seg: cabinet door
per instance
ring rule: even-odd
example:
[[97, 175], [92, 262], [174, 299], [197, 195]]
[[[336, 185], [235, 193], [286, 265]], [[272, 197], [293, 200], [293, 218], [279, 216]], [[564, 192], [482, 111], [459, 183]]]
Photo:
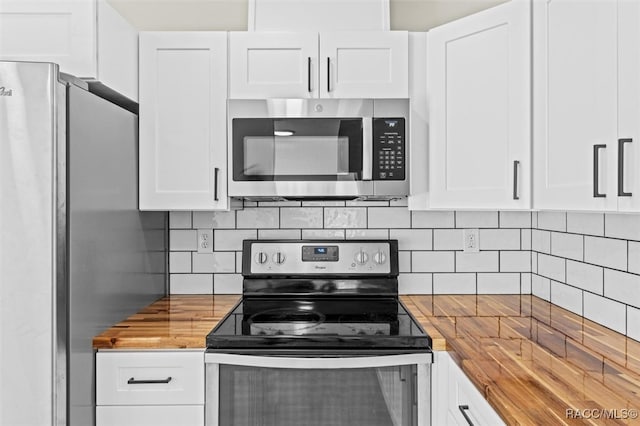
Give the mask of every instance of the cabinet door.
[[226, 131], [227, 53], [226, 32], [151, 32], [140, 34], [140, 210], [175, 210], [228, 209], [226, 161]]
[[433, 208], [530, 208], [530, 7], [527, 1], [512, 1], [431, 30], [427, 35], [427, 83], [430, 123], [430, 201]]
[[618, 149], [623, 149], [618, 163], [620, 179], [618, 183], [618, 193], [626, 193], [618, 197], [618, 211], [635, 212], [640, 211], [640, 145], [640, 119], [640, 60], [640, 8], [640, 1], [618, 1], [618, 74], [619, 78], [618, 87]]
[[613, 210], [617, 209], [616, 190], [617, 94], [617, 5], [615, 1], [593, 1], [552, 0], [533, 2], [534, 42], [534, 116], [535, 198], [534, 207], [545, 209], [570, 209]]
[[408, 33], [403, 31], [372, 32], [328, 32], [320, 34], [319, 75], [320, 97], [327, 98], [408, 98]]
[[305, 98], [318, 97], [318, 61], [317, 57], [318, 47], [318, 33], [292, 33], [231, 32], [230, 36], [230, 99], [297, 98]]
[[167, 405], [163, 406], [96, 406], [96, 426], [173, 426], [177, 425], [184, 426], [204, 426], [205, 422], [204, 417], [204, 405], [190, 405], [176, 406]]
[[27, 1], [21, 0], [0, 0], [0, 60], [53, 62], [59, 64], [61, 71], [80, 77], [97, 77], [96, 60], [96, 1], [70, 1], [48, 0]]

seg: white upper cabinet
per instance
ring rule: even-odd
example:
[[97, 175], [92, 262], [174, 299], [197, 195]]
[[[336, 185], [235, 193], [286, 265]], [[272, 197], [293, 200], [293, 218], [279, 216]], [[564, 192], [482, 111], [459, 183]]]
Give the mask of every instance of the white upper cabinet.
[[290, 32], [230, 32], [230, 99], [295, 98], [408, 98], [408, 32], [369, 31], [365, 32], [294, 33]]
[[429, 206], [435, 208], [450, 208], [526, 209], [531, 207], [530, 112], [531, 53], [530, 3], [524, 0], [515, 0], [430, 30], [427, 34], [427, 91], [429, 122]]
[[140, 161], [139, 210], [211, 210], [228, 208], [227, 188], [226, 119], [227, 75], [227, 34], [223, 32], [152, 32], [140, 34]]
[[603, 211], [640, 211], [640, 183], [637, 178], [640, 165], [640, 152], [637, 148], [640, 107], [639, 60], [640, 26], [640, 3], [633, 1], [586, 1], [553, 0], [534, 3], [534, 155], [536, 159], [534, 207], [541, 209], [596, 210]]
[[0, 0], [0, 60], [19, 61], [51, 62], [59, 64], [61, 71], [82, 78], [96, 79], [133, 100], [138, 100], [138, 32], [104, 0], [69, 1], [49, 0], [26, 1], [22, 0]]

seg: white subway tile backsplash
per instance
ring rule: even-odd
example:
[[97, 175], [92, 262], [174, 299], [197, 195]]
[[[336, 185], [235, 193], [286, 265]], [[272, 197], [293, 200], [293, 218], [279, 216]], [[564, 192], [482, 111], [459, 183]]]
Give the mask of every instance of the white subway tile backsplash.
[[534, 229], [532, 232], [532, 239], [531, 244], [532, 250], [541, 253], [545, 253], [549, 254], [551, 249], [551, 234], [549, 231], [545, 231]]
[[521, 232], [521, 250], [531, 250], [532, 248], [532, 230], [530, 229], [522, 229]]
[[519, 273], [479, 273], [477, 276], [477, 290], [479, 294], [520, 294], [521, 290], [521, 281]]
[[583, 243], [584, 237], [581, 235], [553, 232], [551, 232], [551, 254], [557, 256], [577, 260], [583, 260]]
[[409, 210], [404, 207], [372, 207], [368, 209], [368, 228], [411, 228], [411, 216]]
[[318, 207], [302, 207], [300, 208], [284, 208], [280, 209], [280, 228], [323, 228], [323, 209]]
[[616, 269], [627, 270], [627, 241], [607, 238], [584, 236], [584, 261], [590, 263]]
[[602, 213], [567, 212], [567, 232], [579, 234], [602, 236], [604, 235], [604, 214]]
[[411, 272], [411, 252], [409, 251], [399, 251], [398, 255], [399, 271], [401, 273], [406, 273]]
[[345, 240], [345, 229], [302, 229], [302, 239], [318, 240], [321, 239], [332, 239]]
[[472, 253], [456, 252], [456, 272], [498, 272], [499, 268], [499, 252], [495, 251], [488, 251], [482, 252]]
[[193, 227], [196, 228], [231, 229], [235, 228], [236, 222], [235, 218], [236, 216], [236, 211], [218, 211], [214, 212], [200, 211], [193, 211]]
[[328, 208], [324, 208], [324, 228], [367, 228], [367, 208], [362, 207]]
[[258, 239], [275, 239], [296, 240], [301, 238], [301, 229], [258, 229]]
[[433, 294], [476, 294], [476, 274], [470, 273], [436, 273], [433, 277]]
[[170, 211], [169, 214], [169, 225], [170, 229], [191, 229], [191, 211]]
[[455, 260], [454, 252], [426, 252], [412, 252], [412, 272], [454, 272], [455, 270], [454, 264]]
[[567, 227], [566, 218], [566, 212], [560, 212], [540, 211], [537, 215], [537, 228], [539, 229], [555, 231], [566, 232], [566, 225]]
[[539, 297], [545, 300], [550, 301], [550, 291], [551, 293], [550, 284], [551, 281], [547, 278], [534, 274], [532, 277], [532, 282], [531, 293], [535, 296]]
[[261, 228], [279, 228], [279, 213], [280, 209], [275, 207], [269, 208], [245, 208], [245, 209], [236, 211], [237, 221], [237, 228], [239, 229], [254, 228], [252, 229]]
[[551, 281], [551, 301], [552, 303], [579, 315], [582, 315], [583, 310], [582, 301], [582, 291], [574, 287], [555, 281]]
[[626, 310], [624, 304], [587, 292], [583, 292], [584, 304], [584, 316], [595, 322], [599, 323], [620, 333], [625, 334], [626, 330]]
[[213, 294], [213, 275], [209, 274], [170, 274], [170, 294]]
[[520, 250], [520, 235], [521, 233], [519, 229], [479, 229], [479, 246], [480, 250]]
[[433, 294], [433, 278], [432, 274], [426, 273], [404, 273], [399, 275], [398, 280], [398, 290], [399, 294]]
[[538, 272], [538, 256], [539, 254], [535, 252], [531, 252], [531, 272], [535, 274], [539, 273]]
[[169, 247], [171, 251], [178, 251], [182, 250], [186, 251], [193, 250], [197, 250], [197, 230], [170, 230], [169, 237]]
[[455, 218], [456, 221], [455, 226], [457, 228], [498, 228], [498, 211], [455, 211]]
[[214, 294], [242, 294], [242, 275], [238, 274], [215, 274], [213, 282]]
[[191, 273], [191, 252], [179, 252], [169, 252], [169, 270], [173, 273]]
[[390, 229], [390, 239], [398, 239], [398, 244], [399, 250], [432, 250], [432, 230], [414, 229], [405, 230], [403, 229]]
[[433, 250], [463, 250], [463, 229], [433, 229]]
[[531, 272], [531, 255], [529, 251], [500, 251], [500, 272]]
[[531, 294], [532, 290], [532, 274], [530, 273], [522, 273], [521, 276], [521, 293], [524, 294]]
[[192, 271], [195, 273], [234, 273], [236, 268], [235, 252], [215, 252], [213, 253], [192, 253]]
[[499, 222], [500, 228], [531, 228], [531, 212], [521, 211], [500, 211], [499, 214]]
[[633, 273], [640, 274], [640, 243], [633, 241], [629, 241], [628, 246], [628, 271]]
[[214, 232], [214, 250], [219, 251], [242, 250], [242, 241], [246, 239], [257, 239], [257, 230], [236, 230], [216, 229]]
[[411, 211], [412, 219], [412, 228], [455, 228], [455, 214], [451, 211]]
[[604, 277], [603, 268], [601, 267], [571, 260], [567, 260], [566, 269], [566, 283], [584, 290], [601, 295], [603, 294], [603, 283]]
[[627, 305], [627, 335], [632, 338], [636, 340], [640, 341], [640, 309], [635, 308]]
[[640, 214], [630, 214], [608, 213], [605, 216], [605, 236], [608, 237], [640, 241]]
[[640, 275], [637, 275], [608, 269], [604, 269], [604, 296], [608, 297], [632, 306], [640, 308]]
[[242, 252], [236, 252], [236, 265], [235, 272], [238, 273], [242, 273]]
[[538, 254], [538, 274], [551, 279], [562, 282], [565, 282], [565, 263], [567, 261], [563, 258], [556, 257], [543, 254]]
[[389, 239], [389, 229], [346, 229], [346, 239]]

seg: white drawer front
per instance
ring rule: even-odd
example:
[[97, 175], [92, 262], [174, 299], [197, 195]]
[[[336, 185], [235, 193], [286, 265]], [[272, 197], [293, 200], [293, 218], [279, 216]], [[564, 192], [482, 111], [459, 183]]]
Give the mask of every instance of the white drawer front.
[[198, 405], [190, 406], [184, 405], [182, 406], [98, 406], [96, 409], [96, 426], [174, 426], [178, 425], [183, 426], [204, 426], [204, 406]]
[[97, 405], [179, 405], [204, 404], [204, 352], [98, 352], [96, 360], [97, 371], [96, 388], [96, 397]]

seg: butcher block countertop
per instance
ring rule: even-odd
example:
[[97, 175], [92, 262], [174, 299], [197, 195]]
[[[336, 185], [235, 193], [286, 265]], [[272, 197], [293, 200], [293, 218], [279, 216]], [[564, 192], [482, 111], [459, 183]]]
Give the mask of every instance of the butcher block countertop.
[[[527, 295], [418, 295], [400, 297], [433, 340], [433, 350], [448, 350], [453, 358], [508, 425], [602, 424], [640, 424], [640, 419], [631, 417], [640, 410], [640, 343], [533, 296]], [[206, 336], [239, 299], [237, 295], [173, 295], [159, 300], [93, 338], [94, 349], [157, 349], [204, 348]], [[567, 419], [567, 410], [579, 410], [585, 416], [610, 415], [616, 419]]]

